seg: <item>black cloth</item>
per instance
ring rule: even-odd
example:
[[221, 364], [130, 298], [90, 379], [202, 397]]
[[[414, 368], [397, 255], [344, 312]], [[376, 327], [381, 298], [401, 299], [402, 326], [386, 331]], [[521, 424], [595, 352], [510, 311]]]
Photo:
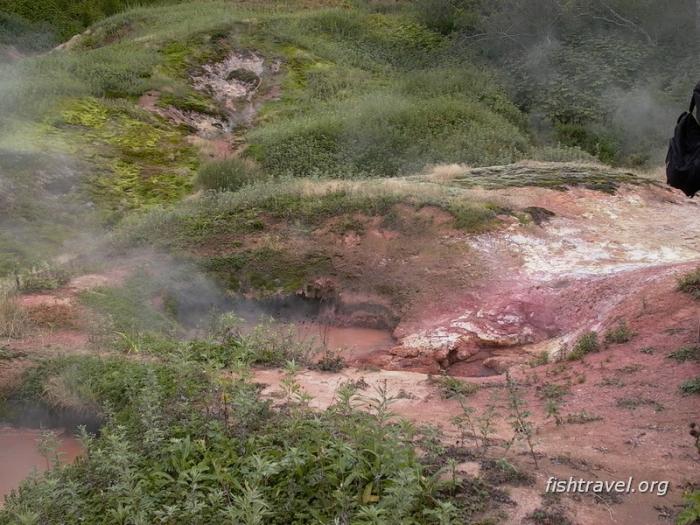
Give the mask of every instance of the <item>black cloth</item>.
[[673, 137], [670, 142], [666, 163], [667, 183], [673, 187], [680, 189], [689, 197], [693, 197], [700, 189], [700, 124], [697, 116], [700, 111], [700, 81], [694, 88], [688, 111], [681, 114], [677, 121]]

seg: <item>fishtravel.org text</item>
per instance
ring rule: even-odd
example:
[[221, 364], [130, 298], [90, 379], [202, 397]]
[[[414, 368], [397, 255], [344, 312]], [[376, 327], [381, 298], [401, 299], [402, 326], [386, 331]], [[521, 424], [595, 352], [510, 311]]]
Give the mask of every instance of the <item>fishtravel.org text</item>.
[[549, 477], [546, 486], [545, 491], [549, 493], [617, 493], [622, 494], [645, 493], [654, 493], [658, 496], [666, 496], [669, 486], [669, 481], [651, 481], [643, 480], [636, 482], [631, 476], [626, 480], [608, 481], [596, 480], [594, 481], [571, 477], [567, 479], [560, 479], [553, 477]]

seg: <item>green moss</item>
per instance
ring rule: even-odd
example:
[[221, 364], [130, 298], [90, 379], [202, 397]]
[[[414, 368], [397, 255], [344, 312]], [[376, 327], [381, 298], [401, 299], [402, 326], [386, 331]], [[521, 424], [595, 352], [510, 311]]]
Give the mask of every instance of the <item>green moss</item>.
[[244, 251], [221, 257], [211, 258], [203, 262], [203, 267], [218, 276], [230, 289], [238, 291], [253, 291], [265, 294], [282, 292], [287, 293], [292, 293], [298, 290], [312, 277], [329, 272], [332, 268], [330, 257], [323, 253], [313, 252], [299, 254], [268, 247], [264, 247], [254, 250]]
[[87, 98], [67, 102], [53, 124], [78, 145], [83, 145], [76, 153], [88, 156], [91, 152], [90, 161], [98, 167], [89, 179], [91, 186], [89, 190], [100, 205], [114, 213], [120, 214], [125, 211], [155, 204], [174, 202], [191, 191], [194, 170], [198, 163], [195, 151], [185, 142], [183, 133], [149, 115], [135, 110], [120, 102], [110, 102]]
[[197, 92], [192, 90], [188, 90], [183, 94], [166, 92], [161, 94], [158, 104], [163, 107], [172, 106], [182, 110], [200, 113], [215, 116], [220, 116], [221, 112], [212, 101]]

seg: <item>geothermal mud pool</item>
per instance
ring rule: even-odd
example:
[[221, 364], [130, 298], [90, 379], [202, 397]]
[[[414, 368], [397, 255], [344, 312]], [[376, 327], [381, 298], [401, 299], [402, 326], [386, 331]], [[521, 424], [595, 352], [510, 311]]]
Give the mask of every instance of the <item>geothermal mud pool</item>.
[[[41, 472], [47, 470], [47, 461], [38, 450], [41, 439], [42, 431], [37, 429], [0, 425], [0, 506], [3, 505], [4, 497], [13, 490], [19, 487], [20, 483], [34, 471]], [[59, 446], [57, 451], [61, 462], [73, 462], [83, 451], [79, 440], [66, 431], [59, 430], [56, 434], [56, 440]]]

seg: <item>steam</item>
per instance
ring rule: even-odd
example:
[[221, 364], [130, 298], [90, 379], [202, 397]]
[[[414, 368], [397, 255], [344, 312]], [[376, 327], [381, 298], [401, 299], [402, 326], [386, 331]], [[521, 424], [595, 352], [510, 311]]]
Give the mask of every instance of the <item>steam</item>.
[[676, 118], [686, 107], [686, 101], [698, 79], [695, 61], [700, 43], [700, 4], [693, 0], [662, 0], [658, 2], [621, 2], [617, 0], [499, 0], [484, 3], [478, 30], [462, 35], [462, 40], [499, 65], [516, 101], [529, 116], [537, 137], [546, 141], [556, 140], [553, 123], [558, 121], [585, 127], [592, 135], [588, 140], [615, 140], [625, 162], [661, 163]]
[[666, 148], [666, 141], [672, 133], [676, 118], [681, 111], [677, 105], [667, 100], [660, 99], [658, 91], [648, 86], [644, 86], [625, 91], [618, 89], [611, 90], [607, 96], [606, 104], [610, 109], [612, 123], [620, 131], [619, 135], [622, 139], [622, 145], [623, 151], [632, 151], [641, 149], [648, 149], [651, 160], [659, 164], [663, 161]]

